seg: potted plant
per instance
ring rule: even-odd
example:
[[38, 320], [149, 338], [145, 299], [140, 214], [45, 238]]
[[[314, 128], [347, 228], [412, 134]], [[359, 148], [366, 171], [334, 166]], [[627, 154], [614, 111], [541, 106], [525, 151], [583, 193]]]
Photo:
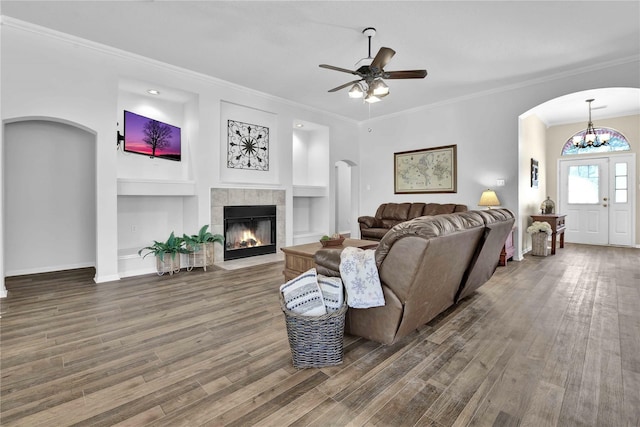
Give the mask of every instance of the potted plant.
[[163, 275], [166, 271], [170, 274], [176, 273], [180, 271], [180, 253], [188, 253], [186, 248], [184, 239], [180, 237], [176, 237], [172, 231], [166, 242], [159, 242], [154, 240], [154, 244], [141, 249], [137, 252], [140, 256], [145, 249], [148, 252], [142, 257], [144, 258], [148, 255], [152, 254], [156, 256], [157, 275]]
[[188, 264], [187, 268], [189, 272], [195, 267], [203, 267], [205, 272], [207, 267], [214, 264], [214, 243], [217, 242], [221, 244], [224, 242], [223, 236], [219, 234], [214, 234], [208, 231], [209, 224], [202, 226], [197, 235], [183, 235], [183, 239], [189, 252], [187, 256]]
[[532, 254], [535, 256], [547, 256], [549, 251], [547, 243], [548, 237], [552, 234], [552, 230], [551, 226], [548, 222], [540, 221], [536, 221], [531, 224], [527, 229], [527, 233], [531, 234], [532, 242]]

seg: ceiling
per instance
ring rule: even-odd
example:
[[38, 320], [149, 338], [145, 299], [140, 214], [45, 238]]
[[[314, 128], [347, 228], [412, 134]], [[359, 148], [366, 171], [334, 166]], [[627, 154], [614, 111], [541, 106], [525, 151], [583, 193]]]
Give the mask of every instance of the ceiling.
[[[360, 121], [508, 87], [523, 85], [551, 76], [638, 58], [640, 54], [640, 2], [636, 1], [463, 1], [281, 1], [1, 1], [1, 13], [5, 15], [188, 69], [324, 111]], [[427, 68], [429, 75], [422, 80], [387, 80], [391, 94], [381, 102], [371, 105], [347, 97], [347, 89], [331, 94], [327, 90], [354, 79], [350, 74], [319, 68], [321, 62], [353, 70], [357, 61], [367, 56], [367, 40], [361, 31], [370, 25], [378, 30], [372, 41], [372, 56], [381, 46], [392, 47], [397, 53], [386, 67], [387, 71]], [[562, 105], [550, 105], [538, 112], [547, 123], [571, 121], [561, 114], [587, 118], [586, 97], [579, 96]], [[637, 92], [622, 104], [617, 97], [606, 100], [608, 116], [640, 113], [640, 96]]]

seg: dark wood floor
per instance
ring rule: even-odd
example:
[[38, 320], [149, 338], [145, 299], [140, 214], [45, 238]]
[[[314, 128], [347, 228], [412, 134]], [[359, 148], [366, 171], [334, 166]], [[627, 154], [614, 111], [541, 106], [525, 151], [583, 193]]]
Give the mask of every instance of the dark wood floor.
[[93, 271], [81, 270], [6, 279], [9, 297], [1, 301], [1, 424], [26, 426], [107, 425], [219, 426], [223, 425], [372, 426], [640, 426], [640, 250], [571, 245], [546, 258], [526, 256], [523, 262], [508, 262], [480, 291], [395, 345], [387, 346], [346, 336], [344, 363], [338, 367], [299, 370], [293, 369], [277, 289], [282, 280], [282, 262], [235, 271], [183, 271], [173, 277], [146, 276], [97, 285], [92, 282]]

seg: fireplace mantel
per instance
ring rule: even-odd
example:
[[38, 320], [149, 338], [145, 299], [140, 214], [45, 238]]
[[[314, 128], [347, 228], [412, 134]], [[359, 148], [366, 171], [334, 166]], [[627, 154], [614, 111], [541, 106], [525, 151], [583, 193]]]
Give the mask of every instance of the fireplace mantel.
[[138, 179], [118, 178], [117, 183], [117, 192], [119, 196], [195, 196], [195, 182], [183, 180], [146, 180]]

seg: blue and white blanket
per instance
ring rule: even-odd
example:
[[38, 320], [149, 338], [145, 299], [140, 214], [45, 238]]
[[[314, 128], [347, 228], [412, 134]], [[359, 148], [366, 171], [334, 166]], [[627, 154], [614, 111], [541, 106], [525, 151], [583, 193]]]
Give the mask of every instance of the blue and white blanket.
[[340, 271], [341, 276], [347, 295], [347, 306], [354, 308], [366, 308], [384, 306], [385, 302], [376, 264], [375, 261], [375, 250], [371, 249], [364, 250], [360, 248], [350, 247], [345, 247], [341, 254]]

